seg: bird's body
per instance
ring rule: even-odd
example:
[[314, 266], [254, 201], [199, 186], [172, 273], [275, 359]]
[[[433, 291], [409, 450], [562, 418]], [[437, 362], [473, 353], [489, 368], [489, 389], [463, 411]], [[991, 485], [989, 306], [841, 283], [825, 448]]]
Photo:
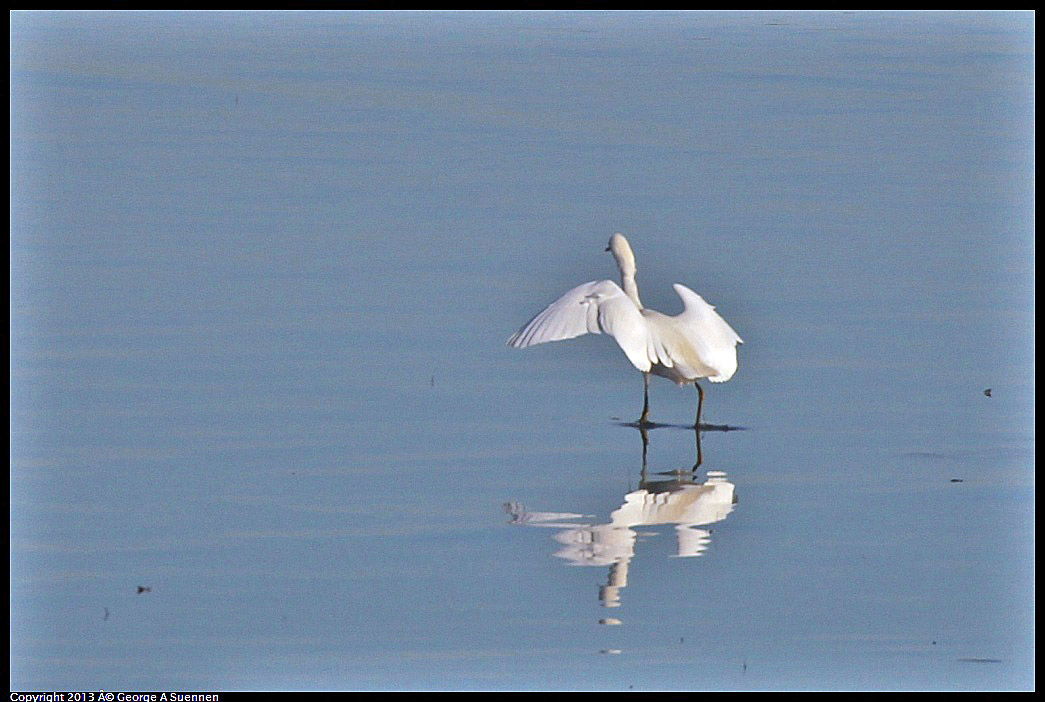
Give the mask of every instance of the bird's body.
[[[648, 377], [650, 373], [666, 378], [680, 385], [694, 383], [703, 400], [703, 391], [696, 381], [704, 377], [713, 382], [729, 381], [737, 369], [736, 346], [742, 342], [740, 337], [703, 297], [678, 282], [673, 287], [685, 306], [681, 314], [670, 316], [642, 306], [635, 280], [636, 267], [634, 255], [625, 237], [619, 233], [612, 236], [607, 250], [613, 253], [621, 273], [621, 286], [610, 280], [594, 281], [577, 286], [555, 301], [508, 339], [508, 345], [517, 348], [576, 337], [586, 333], [606, 333], [612, 335], [632, 364], [644, 374], [645, 402], [640, 424], [648, 424]], [[699, 427], [700, 407], [698, 403], [697, 423]]]

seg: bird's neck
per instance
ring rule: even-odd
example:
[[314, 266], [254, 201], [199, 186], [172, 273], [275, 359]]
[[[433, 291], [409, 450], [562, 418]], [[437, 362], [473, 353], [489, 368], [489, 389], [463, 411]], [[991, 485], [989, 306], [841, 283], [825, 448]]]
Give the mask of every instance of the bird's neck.
[[641, 311], [643, 307], [640, 300], [634, 270], [621, 270], [622, 287], [625, 293]]

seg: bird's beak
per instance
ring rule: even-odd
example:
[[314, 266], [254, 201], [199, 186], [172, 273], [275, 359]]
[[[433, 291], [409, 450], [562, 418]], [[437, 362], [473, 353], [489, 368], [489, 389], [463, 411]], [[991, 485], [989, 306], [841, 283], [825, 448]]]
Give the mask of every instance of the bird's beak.
[[604, 251], [606, 252], [610, 252], [611, 251], [611, 247], [609, 246], [607, 246]]

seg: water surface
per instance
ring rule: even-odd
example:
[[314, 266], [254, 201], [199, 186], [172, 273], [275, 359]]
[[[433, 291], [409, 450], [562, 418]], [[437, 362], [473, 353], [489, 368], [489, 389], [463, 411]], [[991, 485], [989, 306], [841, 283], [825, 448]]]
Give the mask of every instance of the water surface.
[[[1032, 689], [1034, 685], [1034, 80], [1033, 15], [1026, 13], [552, 13], [15, 13], [11, 21], [11, 689], [517, 689]], [[666, 425], [643, 436], [627, 424], [640, 412], [642, 379], [608, 337], [587, 337], [517, 352], [504, 339], [572, 285], [617, 275], [604, 243], [619, 230], [634, 244], [644, 304], [675, 314], [674, 281], [700, 291], [744, 338], [736, 377], [707, 388], [704, 421], [743, 430], [703, 432], [698, 472], [694, 431]], [[656, 378], [650, 386], [653, 420], [678, 426], [692, 421], [696, 394]]]

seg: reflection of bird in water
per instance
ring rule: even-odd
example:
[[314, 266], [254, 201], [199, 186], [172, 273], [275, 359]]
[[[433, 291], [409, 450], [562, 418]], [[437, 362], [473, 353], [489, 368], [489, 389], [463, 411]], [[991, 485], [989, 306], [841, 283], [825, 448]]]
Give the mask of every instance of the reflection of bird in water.
[[677, 543], [676, 557], [694, 557], [702, 555], [710, 543], [710, 532], [702, 527], [725, 519], [733, 509], [735, 492], [733, 484], [727, 480], [724, 472], [710, 471], [706, 482], [700, 484], [671, 481], [643, 484], [639, 489], [625, 495], [623, 504], [611, 514], [609, 523], [577, 527], [559, 532], [554, 538], [565, 546], [554, 555], [576, 565], [608, 565], [610, 569], [607, 585], [600, 589], [600, 599], [606, 607], [620, 606], [620, 590], [627, 586], [630, 563], [634, 555], [637, 536], [634, 527], [674, 524]]
[[555, 555], [574, 565], [610, 567], [607, 585], [600, 588], [600, 600], [605, 607], [620, 607], [620, 592], [627, 585], [630, 563], [634, 555], [638, 535], [636, 526], [675, 525], [676, 557], [694, 557], [702, 555], [710, 543], [710, 531], [702, 527], [724, 520], [732, 511], [736, 502], [735, 486], [723, 471], [708, 471], [705, 482], [698, 482], [695, 475], [689, 472], [672, 472], [670, 478], [652, 481], [648, 477], [645, 462], [647, 438], [643, 430], [644, 445], [642, 474], [638, 489], [627, 493], [622, 504], [610, 514], [609, 523], [587, 524], [567, 521], [582, 518], [580, 514], [556, 512], [530, 513], [519, 503], [507, 503], [504, 508], [512, 515], [511, 523], [562, 529], [553, 537], [563, 546]]
[[574, 338], [586, 333], [607, 333], [613, 336], [632, 364], [644, 374], [644, 406], [638, 425], [649, 425], [648, 383], [650, 373], [672, 380], [680, 386], [693, 382], [698, 392], [698, 407], [694, 426], [699, 426], [704, 393], [697, 380], [705, 377], [714, 383], [730, 380], [737, 368], [737, 345], [743, 341], [723, 318], [702, 297], [685, 286], [677, 283], [673, 286], [685, 306], [681, 314], [670, 316], [643, 307], [637, 290], [635, 257], [626, 238], [619, 233], [612, 236], [606, 250], [613, 253], [621, 275], [622, 287], [609, 280], [594, 281], [575, 287], [545, 309], [509, 338], [508, 345], [519, 348], [552, 341]]

